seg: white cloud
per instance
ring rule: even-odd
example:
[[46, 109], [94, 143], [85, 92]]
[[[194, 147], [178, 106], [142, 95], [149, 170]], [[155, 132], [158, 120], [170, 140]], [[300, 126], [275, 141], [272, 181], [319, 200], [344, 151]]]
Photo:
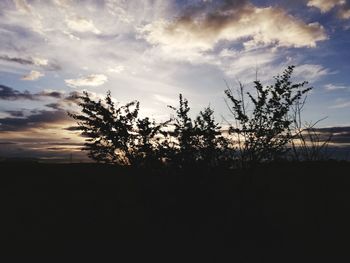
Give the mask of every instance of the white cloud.
[[327, 91], [342, 90], [349, 89], [349, 87], [341, 85], [327, 84], [325, 85], [324, 86]]
[[31, 8], [29, 4], [28, 4], [26, 0], [14, 0], [14, 4], [15, 3], [17, 9], [21, 12], [29, 13], [31, 12]]
[[199, 51], [204, 51], [211, 50], [218, 43], [223, 40], [230, 41], [242, 41], [247, 47], [263, 45], [271, 45], [281, 47], [315, 47], [317, 42], [328, 39], [324, 29], [319, 23], [315, 22], [307, 24], [293, 16], [287, 14], [281, 9], [271, 7], [263, 8], [259, 8], [252, 5], [244, 5], [235, 10], [216, 10], [215, 13], [203, 14], [194, 14], [190, 16], [181, 17], [175, 21], [163, 20], [159, 20], [146, 25], [139, 29], [140, 34], [150, 43], [154, 45], [162, 45], [163, 47], [182, 50], [191, 49]]
[[345, 7], [341, 8], [338, 12], [338, 17], [342, 19], [350, 19], [350, 9]]
[[97, 29], [93, 22], [82, 17], [76, 16], [75, 17], [67, 18], [66, 21], [67, 26], [72, 30], [78, 32], [91, 32], [96, 34], [100, 34], [102, 32], [98, 29]]
[[303, 80], [305, 80], [309, 82], [314, 82], [319, 80], [323, 77], [329, 74], [330, 74], [329, 70], [321, 65], [315, 64], [304, 64], [296, 67], [294, 71], [294, 76]]
[[68, 8], [69, 6], [69, 4], [70, 0], [54, 0], [57, 6], [61, 7], [62, 8]]
[[315, 7], [319, 9], [324, 13], [329, 11], [335, 7], [335, 6], [339, 5], [343, 5], [347, 2], [344, 0], [309, 0], [307, 4], [307, 6], [311, 7]]
[[49, 63], [48, 59], [41, 58], [35, 57], [33, 57], [33, 61], [35, 65], [40, 66], [47, 66]]
[[38, 71], [33, 70], [28, 74], [26, 75], [21, 78], [23, 80], [33, 81], [38, 79], [44, 76], [44, 74]]
[[[261, 8], [250, 5], [238, 8], [237, 13], [232, 9], [218, 11], [219, 28], [208, 20], [217, 13], [210, 9], [219, 3], [240, 1], [206, 1], [210, 7], [191, 17], [189, 25], [179, 19], [189, 11], [176, 7], [175, 1], [141, 1], [109, 0], [101, 4], [97, 1], [80, 2], [56, 0], [52, 1], [28, 1], [31, 10], [29, 14], [14, 10], [13, 6], [2, 10], [0, 25], [6, 25], [0, 29], [0, 53], [26, 58], [30, 55], [34, 62], [34, 69], [45, 70], [54, 62], [61, 66], [52, 84], [64, 81], [70, 87], [82, 87], [90, 91], [96, 86], [103, 85], [102, 90], [110, 89], [119, 100], [124, 101], [134, 98], [141, 100], [143, 106], [157, 109], [164, 109], [164, 104], [176, 104], [176, 100], [172, 103], [166, 99], [175, 98], [180, 91], [193, 102], [202, 98], [205, 104], [211, 99], [209, 94], [221, 94], [225, 86], [223, 79], [230, 81], [237, 79], [247, 82], [255, 79], [255, 69], [258, 69], [259, 79], [267, 79], [283, 70], [286, 56], [305, 55], [293, 49], [289, 52], [288, 47], [301, 47], [317, 45], [317, 39], [326, 38], [323, 28], [318, 24], [310, 24], [288, 14], [281, 8]], [[16, 73], [27, 72], [29, 65], [1, 62], [0, 69], [10, 70], [9, 66], [16, 66]], [[147, 27], [153, 30], [155, 24], [160, 22], [159, 31], [142, 31]], [[150, 33], [157, 33], [150, 42], [144, 41], [151, 37]], [[7, 52], [12, 48], [8, 43], [13, 43], [12, 53]], [[271, 49], [280, 46], [285, 48]], [[225, 112], [225, 108], [218, 111]]]
[[169, 105], [173, 106], [178, 104], [177, 100], [161, 95], [157, 94], [155, 94], [154, 97], [155, 99], [163, 104]]
[[119, 20], [126, 23], [130, 23], [134, 21], [134, 18], [123, 9], [120, 5], [120, 1], [116, 0], [106, 0], [106, 6], [109, 13], [115, 17], [118, 17]]
[[323, 13], [324, 13], [328, 12], [334, 8], [338, 7], [337, 14], [338, 17], [342, 19], [350, 19], [350, 9], [345, 0], [309, 0], [307, 4], [309, 6], [318, 8]]
[[345, 101], [347, 102], [341, 102], [334, 105], [328, 108], [334, 109], [337, 109], [346, 108], [350, 107], [350, 101]]
[[219, 56], [224, 58], [227, 57], [233, 57], [237, 56], [238, 52], [236, 50], [230, 49], [224, 48], [226, 49], [221, 50], [219, 54]]
[[124, 71], [125, 69], [126, 68], [122, 65], [118, 65], [108, 68], [108, 72], [115, 73], [119, 74], [120, 73]]
[[102, 74], [92, 74], [90, 75], [76, 79], [66, 79], [65, 82], [68, 86], [72, 87], [89, 86], [93, 87], [103, 85], [108, 80], [107, 76], [106, 76]]

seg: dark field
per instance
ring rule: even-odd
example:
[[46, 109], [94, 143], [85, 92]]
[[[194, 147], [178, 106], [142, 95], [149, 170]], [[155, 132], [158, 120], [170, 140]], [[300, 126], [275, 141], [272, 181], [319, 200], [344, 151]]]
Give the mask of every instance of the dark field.
[[[68, 261], [64, 253], [72, 253], [80, 259], [86, 257], [100, 261], [102, 257], [110, 257], [116, 261], [123, 255], [128, 259], [120, 262], [159, 260], [163, 262], [199, 262], [203, 260], [213, 262], [316, 262], [321, 259], [330, 262], [349, 262], [350, 258], [350, 164], [345, 162], [323, 162], [319, 163], [284, 163], [258, 167], [247, 170], [203, 170], [194, 168], [190, 171], [153, 171], [86, 164], [56, 164], [2, 163], [0, 180], [1, 194], [1, 238], [11, 244], [26, 240], [28, 245], [40, 241], [60, 243], [59, 251], [48, 255], [48, 263], [62, 256]], [[43, 257], [45, 250], [41, 244], [39, 248], [28, 253], [21, 251], [11, 256], [28, 258], [35, 256]]]

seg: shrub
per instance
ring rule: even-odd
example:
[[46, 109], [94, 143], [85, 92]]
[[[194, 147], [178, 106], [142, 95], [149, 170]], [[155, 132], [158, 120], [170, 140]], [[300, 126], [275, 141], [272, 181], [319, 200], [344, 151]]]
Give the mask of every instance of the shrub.
[[[241, 165], [277, 160], [285, 157], [287, 153], [292, 147], [295, 157], [299, 160], [302, 155], [304, 159], [318, 159], [323, 154], [329, 140], [322, 144], [318, 135], [313, 129], [314, 125], [302, 129], [301, 120], [301, 110], [305, 102], [306, 95], [312, 88], [306, 86], [308, 82], [292, 83], [291, 78], [295, 66], [290, 66], [280, 75], [274, 77], [274, 84], [264, 87], [260, 81], [254, 81], [254, 88], [256, 95], [250, 92], [245, 92], [242, 83], [235, 94], [230, 88], [225, 90], [227, 105], [235, 120], [235, 125], [230, 125], [229, 134], [234, 136], [233, 139], [223, 135], [219, 124], [215, 122], [213, 110], [209, 107], [204, 108], [193, 120], [190, 116], [190, 108], [187, 100], [180, 94], [178, 107], [168, 106], [177, 113], [171, 120], [158, 124], [147, 117], [139, 119], [139, 101], [133, 101], [121, 106], [114, 104], [109, 91], [103, 100], [94, 101], [86, 91], [79, 97], [80, 101], [78, 105], [82, 108], [81, 114], [68, 114], [78, 122], [77, 127], [86, 138], [84, 150], [89, 151], [88, 156], [98, 162], [112, 163], [123, 165], [146, 166], [156, 166], [164, 164], [174, 165], [178, 167], [185, 167], [197, 164], [204, 166], [236, 166], [233, 161], [237, 155]], [[252, 108], [247, 107], [247, 101], [251, 103]], [[299, 139], [301, 146], [295, 146]], [[306, 143], [308, 137], [312, 145]]]
[[[275, 160], [280, 158], [289, 150], [288, 143], [292, 142], [293, 136], [292, 125], [294, 122], [294, 116], [292, 112], [293, 105], [298, 104], [304, 95], [312, 89], [310, 88], [305, 88], [306, 82], [292, 84], [291, 77], [295, 66], [289, 66], [282, 74], [275, 77], [275, 84], [264, 87], [259, 80], [254, 82], [254, 88], [256, 96], [249, 92], [244, 93], [244, 88], [241, 83], [237, 95], [233, 93], [229, 87], [225, 92], [227, 99], [227, 104], [236, 121], [236, 125], [230, 127], [230, 133], [235, 135], [237, 140], [240, 158], [243, 163], [252, 163]], [[247, 109], [246, 102], [247, 98], [252, 103], [253, 107], [251, 111]]]
[[218, 123], [216, 123], [213, 115], [214, 111], [209, 107], [204, 108], [193, 121], [189, 115], [190, 109], [188, 102], [180, 93], [179, 98], [179, 108], [169, 106], [176, 111], [176, 116], [173, 121], [174, 129], [171, 135], [175, 138], [178, 143], [177, 151], [173, 159], [179, 167], [180, 166], [199, 164], [207, 166], [215, 166], [219, 157], [218, 154], [222, 145], [225, 140], [221, 135], [220, 127]]
[[148, 161], [157, 159], [155, 148], [158, 147], [152, 142], [161, 129], [165, 124], [156, 125], [147, 118], [142, 119], [138, 118], [139, 106], [139, 102], [134, 101], [118, 107], [112, 100], [110, 91], [104, 100], [94, 101], [86, 91], [83, 95], [78, 97], [80, 101], [78, 105], [82, 108], [82, 114], [77, 114], [69, 113], [70, 116], [77, 120], [77, 129], [82, 131], [82, 135], [87, 138], [85, 144], [84, 150], [89, 151], [88, 156], [98, 162], [111, 163], [123, 165], [136, 165], [144, 163], [146, 158]]

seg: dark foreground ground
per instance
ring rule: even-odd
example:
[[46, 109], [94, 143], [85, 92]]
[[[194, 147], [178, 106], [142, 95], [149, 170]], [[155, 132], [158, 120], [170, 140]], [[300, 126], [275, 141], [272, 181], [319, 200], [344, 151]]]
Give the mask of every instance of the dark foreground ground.
[[[0, 237], [10, 245], [25, 244], [29, 249], [19, 249], [13, 254], [8, 253], [13, 260], [37, 257], [52, 262], [61, 258], [60, 262], [82, 262], [84, 257], [99, 262], [203, 262], [302, 262], [350, 262], [350, 164], [343, 162], [323, 162], [307, 164], [276, 164], [243, 171], [199, 170], [176, 172], [136, 170], [86, 164], [49, 164], [1, 163], [0, 189], [1, 215]], [[60, 244], [51, 247], [52, 242]], [[34, 243], [36, 248], [30, 248]]]

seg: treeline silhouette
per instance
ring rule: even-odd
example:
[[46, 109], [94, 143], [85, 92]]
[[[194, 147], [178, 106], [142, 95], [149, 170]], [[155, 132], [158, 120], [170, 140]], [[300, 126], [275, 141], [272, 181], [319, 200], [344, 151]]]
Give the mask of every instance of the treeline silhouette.
[[239, 89], [233, 90], [228, 86], [225, 92], [225, 101], [234, 123], [228, 121], [225, 130], [214, 120], [214, 111], [209, 107], [204, 108], [193, 120], [190, 115], [190, 107], [187, 99], [180, 94], [178, 107], [168, 105], [174, 112], [174, 116], [164, 123], [157, 123], [148, 117], [142, 118], [138, 116], [140, 104], [137, 100], [120, 106], [114, 102], [109, 91], [104, 100], [93, 100], [87, 92], [78, 97], [82, 112], [68, 114], [77, 121], [76, 129], [81, 131], [86, 140], [84, 150], [88, 151], [88, 156], [97, 162], [146, 167], [162, 167], [183, 168], [188, 166], [225, 167], [230, 168], [251, 166], [259, 163], [280, 160], [319, 160], [324, 159], [330, 137], [322, 143], [313, 128], [317, 123], [307, 125], [302, 121], [301, 113], [306, 100], [306, 96], [312, 87], [306, 87], [307, 82], [293, 83], [291, 78], [295, 66], [289, 66], [282, 74], [274, 77], [274, 83], [264, 87], [260, 81], [254, 81], [253, 92], [245, 91], [245, 87], [239, 82]]

